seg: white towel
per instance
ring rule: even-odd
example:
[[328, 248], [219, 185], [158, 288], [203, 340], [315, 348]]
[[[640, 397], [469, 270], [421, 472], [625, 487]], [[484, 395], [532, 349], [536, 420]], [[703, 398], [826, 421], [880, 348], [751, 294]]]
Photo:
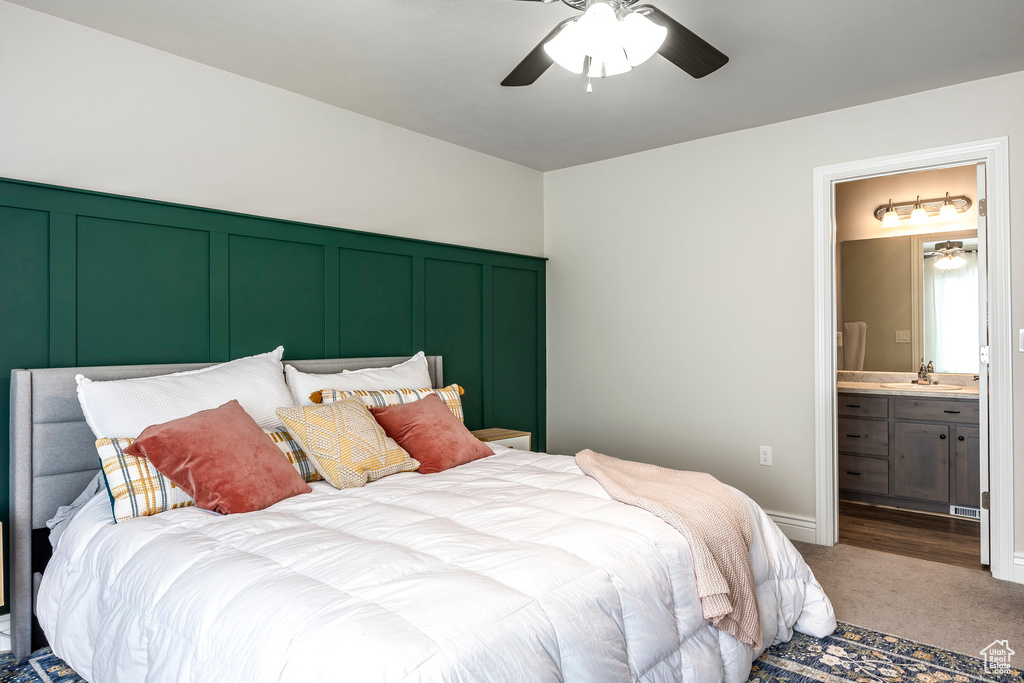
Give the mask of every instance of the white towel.
[[844, 322], [843, 344], [844, 370], [862, 371], [864, 367], [866, 336], [866, 322]]

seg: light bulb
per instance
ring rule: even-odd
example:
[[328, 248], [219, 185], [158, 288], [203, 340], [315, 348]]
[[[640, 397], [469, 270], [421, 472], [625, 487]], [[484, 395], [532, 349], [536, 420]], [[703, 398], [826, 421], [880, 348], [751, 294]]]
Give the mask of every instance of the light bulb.
[[560, 66], [573, 73], [580, 74], [584, 71], [586, 53], [583, 46], [582, 32], [577, 20], [568, 24], [553, 38], [544, 45], [544, 50], [552, 60]]
[[910, 216], [910, 225], [919, 225], [927, 222], [928, 218], [927, 212], [921, 205], [919, 196], [918, 195], [915, 207]]
[[884, 213], [881, 226], [883, 228], [892, 228], [899, 227], [901, 224], [900, 216], [893, 207], [892, 200], [890, 199], [888, 208]]
[[630, 12], [621, 21], [621, 30], [624, 49], [630, 65], [637, 66], [648, 60], [659, 50], [667, 36], [667, 28], [656, 24], [647, 17], [636, 12]]
[[951, 201], [947, 191], [945, 200], [940, 210], [939, 216], [939, 220], [945, 222], [956, 220], [959, 218], [959, 213], [954, 205]]

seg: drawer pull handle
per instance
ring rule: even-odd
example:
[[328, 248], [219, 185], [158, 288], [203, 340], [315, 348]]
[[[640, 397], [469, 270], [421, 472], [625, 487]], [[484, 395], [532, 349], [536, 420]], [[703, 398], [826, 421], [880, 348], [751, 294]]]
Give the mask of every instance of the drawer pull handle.
[[941, 440], [945, 440], [947, 438], [945, 434], [940, 434], [939, 437]]
[[951, 414], [960, 414], [961, 411], [959, 410], [944, 410], [944, 413]]
[[851, 404], [847, 404], [846, 408], [860, 408], [863, 406], [859, 405]]
[[959, 441], [964, 441], [965, 439], [966, 438], [962, 435], [957, 437]]
[[859, 472], [855, 472], [847, 470], [846, 473], [849, 475], [857, 476], [861, 476], [861, 473]]
[[846, 437], [849, 438], [861, 438], [861, 435], [847, 434]]

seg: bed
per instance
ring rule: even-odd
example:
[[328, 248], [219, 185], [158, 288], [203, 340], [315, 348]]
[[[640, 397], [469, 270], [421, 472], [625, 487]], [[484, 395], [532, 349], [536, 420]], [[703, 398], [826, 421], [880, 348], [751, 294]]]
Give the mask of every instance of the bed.
[[[496, 448], [495, 455], [436, 474], [398, 473], [356, 489], [337, 490], [324, 483], [260, 512], [222, 517], [191, 507], [114, 525], [104, 496], [94, 497], [69, 524], [40, 582], [33, 578], [32, 537], [59, 506], [75, 498], [95, 472], [96, 452], [75, 395], [74, 369], [15, 371], [12, 375], [12, 517], [13, 521], [12, 638], [16, 655], [28, 652], [32, 607], [54, 651], [90, 681], [236, 681], [389, 680], [744, 681], [756, 652], [703, 620], [687, 544], [677, 532], [650, 513], [615, 502], [568, 457]], [[791, 638], [793, 629], [821, 637], [835, 628], [832, 607], [799, 554], [753, 501], [737, 492], [749, 513], [753, 538], [751, 552], [765, 645]], [[332, 372], [391, 364], [403, 358], [296, 361], [304, 372]], [[98, 379], [150, 376], [203, 366], [89, 367], [89, 376]], [[428, 356], [433, 386], [442, 387], [442, 359]]]

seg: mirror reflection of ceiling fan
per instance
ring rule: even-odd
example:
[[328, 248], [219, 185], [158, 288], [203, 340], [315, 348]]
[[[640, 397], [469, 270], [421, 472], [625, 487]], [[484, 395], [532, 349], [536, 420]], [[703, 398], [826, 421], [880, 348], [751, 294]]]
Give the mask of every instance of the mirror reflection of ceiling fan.
[[[580, 16], [561, 21], [502, 81], [501, 86], [531, 86], [554, 62], [573, 73], [586, 74], [590, 93], [589, 78], [601, 78], [625, 73], [658, 53], [695, 78], [701, 78], [723, 67], [730, 60], [726, 55], [657, 8], [651, 5], [633, 6], [640, 0], [560, 0], [565, 4], [584, 13]], [[534, 2], [550, 3], [558, 0], [520, 0]]]

